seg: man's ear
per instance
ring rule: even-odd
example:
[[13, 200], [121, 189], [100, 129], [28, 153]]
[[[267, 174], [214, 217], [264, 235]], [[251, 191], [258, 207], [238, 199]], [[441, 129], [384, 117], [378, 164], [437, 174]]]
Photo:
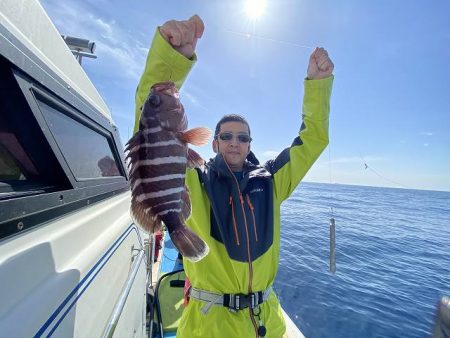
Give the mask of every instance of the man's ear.
[[215, 154], [216, 153], [217, 155], [218, 151], [218, 142], [217, 140], [213, 140], [212, 144], [212, 148]]

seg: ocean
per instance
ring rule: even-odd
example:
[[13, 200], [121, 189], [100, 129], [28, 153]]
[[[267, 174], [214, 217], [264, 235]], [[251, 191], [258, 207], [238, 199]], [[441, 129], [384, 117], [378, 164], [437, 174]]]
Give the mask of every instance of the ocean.
[[[302, 183], [282, 206], [280, 264], [274, 287], [285, 310], [307, 338], [326, 337], [364, 338], [369, 337], [429, 337], [432, 332], [437, 303], [442, 295], [450, 296], [450, 192], [429, 191], [313, 183]], [[337, 271], [334, 275], [329, 272], [329, 221], [332, 212], [336, 222], [336, 251]]]

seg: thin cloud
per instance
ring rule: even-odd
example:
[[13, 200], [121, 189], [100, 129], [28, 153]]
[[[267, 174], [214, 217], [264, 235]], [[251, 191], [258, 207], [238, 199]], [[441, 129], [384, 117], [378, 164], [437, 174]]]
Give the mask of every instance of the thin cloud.
[[100, 18], [94, 18], [92, 14], [90, 14], [90, 17], [95, 20], [93, 20], [94, 24], [101, 30], [103, 31], [103, 32], [102, 36], [106, 38], [111, 40], [111, 39], [115, 42], [115, 41], [116, 40], [111, 38], [113, 37], [113, 30], [112, 26], [116, 23], [115, 22], [114, 20], [109, 23], [106, 22]]
[[88, 39], [95, 42], [97, 46], [96, 53], [101, 63], [99, 61], [99, 67], [104, 67], [133, 80], [139, 79], [148, 49], [126, 30], [117, 25], [116, 21], [103, 17], [96, 13], [90, 12], [90, 9], [84, 4], [79, 2], [47, 1], [42, 2], [47, 4], [46, 8], [61, 34], [66, 34]]
[[432, 132], [427, 131], [425, 132], [420, 132], [419, 135], [426, 136], [432, 136], [435, 134]]

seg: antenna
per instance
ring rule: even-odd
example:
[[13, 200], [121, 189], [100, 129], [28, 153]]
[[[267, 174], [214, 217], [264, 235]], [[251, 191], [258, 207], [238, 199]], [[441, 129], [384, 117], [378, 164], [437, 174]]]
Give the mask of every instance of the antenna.
[[96, 47], [95, 43], [89, 40], [65, 35], [61, 35], [63, 39], [81, 66], [82, 57], [97, 58], [94, 54], [95, 48]]

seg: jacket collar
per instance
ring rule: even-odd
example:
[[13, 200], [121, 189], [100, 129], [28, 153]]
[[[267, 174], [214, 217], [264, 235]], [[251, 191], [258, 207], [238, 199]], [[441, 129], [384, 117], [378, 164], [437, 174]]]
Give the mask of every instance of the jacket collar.
[[[233, 173], [230, 170], [221, 154], [218, 154], [208, 162], [207, 165], [211, 170], [216, 172], [219, 177], [232, 177]], [[243, 166], [243, 173], [244, 179], [254, 177], [270, 177], [271, 175], [265, 168], [259, 165], [256, 165], [246, 159]]]

